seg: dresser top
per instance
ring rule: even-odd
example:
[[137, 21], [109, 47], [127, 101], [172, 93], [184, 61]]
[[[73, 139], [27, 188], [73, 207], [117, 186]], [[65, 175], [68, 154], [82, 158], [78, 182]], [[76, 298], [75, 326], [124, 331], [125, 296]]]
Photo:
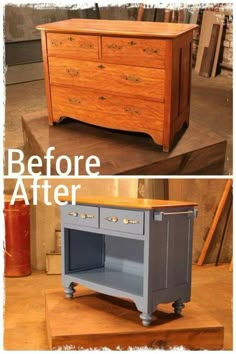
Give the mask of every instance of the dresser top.
[[[188, 207], [197, 206], [197, 203], [191, 202], [172, 201], [166, 200], [149, 199], [137, 198], [126, 198], [118, 197], [96, 196], [81, 196], [76, 199], [76, 203], [79, 204], [100, 205], [104, 206], [119, 207], [145, 209], [156, 209], [160, 208], [181, 207]], [[62, 201], [66, 201], [70, 202], [72, 198], [68, 197], [60, 197], [59, 199]]]
[[184, 33], [192, 30], [198, 27], [197, 25], [191, 24], [168, 23], [158, 22], [134, 21], [120, 21], [104, 20], [82, 19], [70, 19], [68, 20], [60, 21], [36, 26], [37, 29], [42, 30], [53, 32], [69, 33], [90, 34], [98, 34], [113, 35], [117, 36], [122, 35], [132, 36], [149, 37], [153, 37], [174, 38], [179, 36]]

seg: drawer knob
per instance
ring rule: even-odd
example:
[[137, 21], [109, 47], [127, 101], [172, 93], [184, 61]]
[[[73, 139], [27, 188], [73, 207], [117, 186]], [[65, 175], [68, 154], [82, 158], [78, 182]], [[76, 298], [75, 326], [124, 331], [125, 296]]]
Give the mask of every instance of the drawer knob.
[[105, 97], [104, 96], [100, 96], [99, 99], [101, 100], [105, 100]]
[[132, 107], [125, 107], [124, 111], [129, 114], [134, 115], [140, 115], [140, 111], [139, 111], [136, 109]]
[[132, 45], [130, 46], [136, 45], [136, 42], [132, 41], [128, 42], [128, 45]]
[[102, 65], [98, 65], [99, 70], [100, 69], [104, 69], [105, 67], [105, 66], [101, 64]]
[[124, 75], [123, 77], [124, 79], [133, 83], [139, 83], [141, 81], [139, 77], [132, 75]]
[[68, 212], [69, 217], [70, 216], [77, 217], [78, 215], [78, 213], [76, 212]]
[[110, 222], [118, 222], [118, 218], [115, 216], [111, 217], [107, 217], [104, 219]]
[[94, 45], [92, 43], [88, 42], [83, 42], [85, 43], [81, 43], [79, 46], [80, 48], [85, 49], [90, 49], [94, 47]]
[[82, 219], [92, 218], [96, 217], [95, 216], [91, 214], [81, 213], [80, 216]]
[[123, 46], [119, 45], [112, 43], [114, 44], [107, 45], [107, 48], [115, 50], [119, 50], [123, 48], [121, 47]]
[[143, 51], [144, 52], [147, 54], [151, 55], [154, 54], [158, 55], [159, 54], [159, 50], [158, 49], [150, 48], [144, 48]]
[[73, 77], [75, 76], [79, 76], [79, 70], [72, 68], [67, 68], [66, 70], [69, 75]]
[[73, 98], [69, 97], [68, 99], [69, 103], [76, 105], [79, 105], [81, 102], [79, 99], [72, 97]]
[[137, 220], [129, 220], [128, 218], [124, 218], [123, 221], [124, 224], [137, 224], [140, 222]]

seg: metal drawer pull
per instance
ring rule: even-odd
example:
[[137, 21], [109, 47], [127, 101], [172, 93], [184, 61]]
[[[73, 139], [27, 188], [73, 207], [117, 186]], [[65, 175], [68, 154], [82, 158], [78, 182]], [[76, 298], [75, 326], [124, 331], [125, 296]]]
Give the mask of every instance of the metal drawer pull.
[[187, 214], [193, 214], [193, 211], [184, 211], [180, 212], [171, 212], [167, 213], [165, 212], [161, 212], [162, 215], [172, 215]]
[[91, 218], [93, 218], [96, 217], [92, 214], [81, 213], [80, 216], [82, 219]]
[[173, 215], [186, 215], [190, 218], [192, 218], [197, 217], [198, 213], [198, 211], [197, 209], [193, 209], [193, 210], [184, 211], [168, 212], [155, 212], [154, 215], [154, 220], [157, 221], [162, 221], [164, 216]]
[[111, 217], [107, 217], [104, 219], [110, 222], [118, 222], [118, 218], [115, 216]]
[[124, 224], [137, 224], [140, 222], [137, 220], [129, 220], [128, 218], [124, 218], [123, 221]]
[[78, 213], [76, 212], [68, 212], [69, 217], [70, 216], [77, 217], [78, 215]]

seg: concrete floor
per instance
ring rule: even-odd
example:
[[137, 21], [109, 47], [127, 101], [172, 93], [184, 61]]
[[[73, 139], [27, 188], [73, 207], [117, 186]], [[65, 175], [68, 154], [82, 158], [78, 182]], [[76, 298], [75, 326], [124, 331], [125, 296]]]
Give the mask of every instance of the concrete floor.
[[[6, 292], [5, 317], [4, 346], [5, 350], [47, 350], [48, 346], [45, 320], [44, 293], [46, 289], [60, 288], [62, 283], [59, 275], [47, 275], [41, 272], [34, 272], [31, 276], [20, 278], [6, 278], [5, 286]], [[229, 265], [225, 264], [217, 267], [210, 265], [202, 266], [204, 267], [193, 266], [192, 300], [200, 305], [213, 318], [224, 326], [225, 332], [224, 349], [232, 351], [232, 272], [229, 272]]]
[[[227, 140], [228, 144], [225, 165], [225, 175], [232, 175], [232, 81], [229, 77], [219, 76], [215, 78], [207, 79], [199, 76], [193, 71], [192, 83], [191, 118], [219, 134]], [[46, 109], [46, 103], [44, 85], [44, 80], [25, 83], [7, 86], [6, 93], [6, 105], [5, 138], [5, 149], [12, 148], [21, 148], [23, 145], [23, 138], [21, 126], [21, 116], [24, 114], [44, 110]]]

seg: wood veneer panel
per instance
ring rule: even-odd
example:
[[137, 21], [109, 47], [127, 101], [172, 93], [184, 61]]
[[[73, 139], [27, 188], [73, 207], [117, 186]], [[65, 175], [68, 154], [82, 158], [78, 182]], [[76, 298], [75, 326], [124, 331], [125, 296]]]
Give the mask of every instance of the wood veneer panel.
[[[162, 138], [164, 114], [164, 105], [160, 103], [152, 102], [147, 103], [146, 101], [123, 96], [113, 95], [106, 92], [93, 90], [85, 88], [68, 88], [57, 86], [51, 86], [52, 98], [52, 108], [54, 121], [59, 121], [60, 117], [64, 116], [84, 121], [84, 122], [113, 129], [141, 132], [145, 131], [150, 134], [157, 143], [162, 144]], [[148, 121], [145, 119], [148, 115]]]
[[44, 30], [53, 32], [70, 33], [70, 32], [77, 33], [98, 34], [115, 35], [137, 36], [146, 37], [153, 37], [174, 38], [179, 36], [187, 31], [191, 31], [199, 26], [194, 25], [184, 24], [179, 24], [171, 23], [167, 26], [163, 23], [142, 22], [130, 21], [119, 21], [83, 19], [70, 19], [68, 20], [60, 21], [52, 23], [44, 24], [35, 27], [40, 30]]
[[48, 33], [47, 35], [48, 55], [50, 56], [54, 55], [58, 55], [69, 58], [77, 58], [89, 60], [90, 59], [98, 59], [98, 36], [92, 36], [82, 35], [55, 33]]
[[134, 38], [136, 39], [128, 38], [116, 37], [102, 36], [102, 57], [106, 60], [111, 60], [116, 63], [120, 63], [141, 66], [149, 67], [164, 68], [165, 66], [166, 43], [165, 40], [149, 39], [145, 39]]
[[214, 61], [216, 49], [217, 46], [220, 29], [220, 25], [216, 24], [213, 24], [212, 29], [210, 41], [209, 46], [208, 48], [204, 47], [203, 58], [201, 65], [199, 74], [202, 76], [206, 77], [210, 77], [211, 75]]
[[164, 103], [164, 93], [165, 71], [161, 69], [142, 68], [133, 66], [112, 64], [97, 63], [90, 61], [82, 61], [69, 59], [55, 58], [49, 58], [49, 67], [51, 84], [69, 85], [73, 86], [89, 88], [95, 88], [103, 91], [114, 92], [135, 97], [153, 99]]

